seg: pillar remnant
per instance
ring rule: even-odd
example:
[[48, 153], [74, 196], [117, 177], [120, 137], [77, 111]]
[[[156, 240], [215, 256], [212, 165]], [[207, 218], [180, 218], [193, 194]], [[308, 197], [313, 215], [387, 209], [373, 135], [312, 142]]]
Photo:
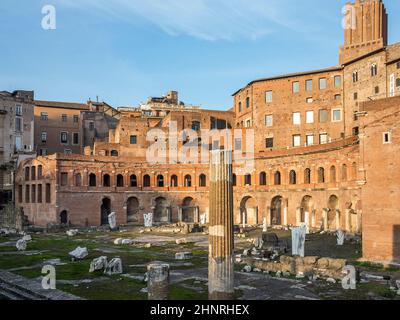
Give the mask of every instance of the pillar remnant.
[[210, 211], [209, 222], [209, 300], [232, 300], [234, 297], [234, 269], [233, 256], [234, 250], [233, 223], [233, 184], [232, 161], [232, 151], [227, 151], [220, 150], [211, 152], [210, 167], [210, 181], [209, 204]]
[[148, 300], [167, 300], [169, 291], [169, 276], [170, 278], [169, 271], [170, 267], [168, 264], [160, 263], [152, 263], [147, 266], [148, 278]]

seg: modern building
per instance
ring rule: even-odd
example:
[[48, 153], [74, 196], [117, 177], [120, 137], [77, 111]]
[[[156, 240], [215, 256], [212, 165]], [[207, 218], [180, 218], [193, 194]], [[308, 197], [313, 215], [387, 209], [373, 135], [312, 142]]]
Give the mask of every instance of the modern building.
[[11, 93], [6, 91], [0, 91], [0, 209], [4, 205], [13, 200], [14, 177], [14, 173], [19, 162], [29, 157], [34, 157], [33, 146], [34, 124], [33, 106], [34, 92], [18, 90]]

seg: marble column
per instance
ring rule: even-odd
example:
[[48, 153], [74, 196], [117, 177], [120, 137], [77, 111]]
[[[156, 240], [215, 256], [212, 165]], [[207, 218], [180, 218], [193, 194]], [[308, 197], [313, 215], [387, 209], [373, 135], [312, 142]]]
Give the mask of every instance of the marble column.
[[209, 239], [209, 296], [210, 300], [232, 300], [234, 296], [234, 273], [233, 254], [234, 250], [233, 229], [233, 198], [232, 151], [219, 151], [211, 151], [210, 164], [210, 187], [209, 198], [210, 216]]
[[169, 270], [170, 268], [168, 264], [156, 263], [152, 263], [147, 266], [148, 276], [148, 300], [168, 300], [169, 284], [169, 276], [170, 278]]

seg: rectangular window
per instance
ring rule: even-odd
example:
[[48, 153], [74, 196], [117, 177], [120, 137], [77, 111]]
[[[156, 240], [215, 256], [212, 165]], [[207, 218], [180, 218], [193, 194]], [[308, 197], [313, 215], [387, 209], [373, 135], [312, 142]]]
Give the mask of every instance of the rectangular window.
[[300, 147], [301, 145], [301, 135], [293, 135], [293, 147]]
[[306, 91], [312, 91], [313, 89], [313, 81], [311, 80], [306, 80]]
[[325, 133], [323, 133], [319, 135], [319, 138], [320, 144], [327, 144], [328, 142], [328, 135]]
[[297, 81], [296, 81], [292, 83], [292, 89], [293, 93], [298, 93], [300, 90], [300, 83]]
[[272, 127], [273, 125], [273, 115], [266, 115], [265, 118], [265, 125], [268, 127]]
[[36, 185], [32, 185], [31, 188], [31, 202], [34, 203], [36, 202]]
[[274, 141], [273, 137], [268, 137], [270, 138], [266, 138], [266, 148], [268, 149], [272, 149], [274, 146]]
[[79, 133], [73, 133], [73, 143], [74, 145], [78, 145], [79, 143]]
[[327, 79], [325, 78], [320, 78], [319, 81], [319, 89], [322, 90], [326, 89], [327, 87]]
[[131, 137], [130, 135], [130, 144], [132, 145], [136, 145], [137, 143], [137, 136], [136, 135], [132, 135]]
[[92, 122], [89, 122], [89, 130], [92, 131], [94, 130], [94, 122], [90, 121]]
[[47, 121], [48, 119], [48, 113], [46, 112], [41, 112], [41, 118], [39, 118], [43, 121]]
[[17, 151], [21, 151], [23, 147], [22, 138], [21, 136], [16, 136], [15, 141], [15, 147]]
[[342, 110], [340, 109], [333, 109], [332, 112], [332, 122], [338, 122], [342, 121]]
[[28, 203], [30, 202], [30, 186], [28, 185], [26, 185], [25, 192], [25, 202]]
[[273, 100], [273, 91], [266, 91], [266, 98], [265, 96], [266, 100], [266, 103], [271, 103]]
[[37, 197], [37, 201], [38, 203], [42, 203], [42, 184], [38, 184], [37, 189], [38, 193]]
[[51, 186], [50, 184], [46, 184], [46, 203], [51, 203]]
[[355, 100], [358, 100], [358, 94], [356, 91], [353, 95], [353, 99]]
[[62, 122], [67, 122], [67, 115], [66, 114], [62, 114], [61, 119], [62, 117]]
[[308, 135], [307, 134], [306, 139], [307, 146], [311, 146], [314, 145], [314, 135]]
[[68, 184], [68, 173], [62, 172], [60, 176], [60, 185], [63, 186], [67, 186]]
[[79, 116], [78, 115], [74, 115], [73, 117], [73, 121], [74, 123], [78, 123], [79, 121]]
[[300, 125], [301, 123], [301, 116], [300, 112], [297, 112], [293, 113], [293, 124], [296, 125]]
[[324, 109], [320, 109], [319, 112], [319, 122], [322, 123], [326, 123], [328, 120], [328, 110]]
[[48, 154], [47, 149], [40, 149], [39, 152], [39, 156], [47, 156]]
[[340, 101], [341, 99], [341, 94], [336, 94], [334, 97], [334, 98], [336, 101]]
[[334, 79], [334, 85], [336, 88], [341, 87], [341, 81], [342, 83], [341, 78], [341, 76], [335, 76]]
[[383, 144], [390, 144], [391, 142], [391, 133], [389, 132], [384, 132], [383, 135]]
[[47, 132], [42, 132], [41, 135], [41, 141], [42, 143], [46, 143], [47, 141]]
[[67, 144], [68, 142], [68, 132], [61, 132], [60, 135], [60, 142], [63, 144]]
[[248, 96], [246, 99], [246, 108], [250, 108], [250, 99]]
[[15, 129], [17, 132], [21, 132], [22, 130], [22, 118], [20, 117], [16, 117], [15, 120]]
[[307, 124], [311, 124], [314, 123], [314, 111], [307, 111], [306, 114], [306, 122]]
[[23, 187], [22, 185], [18, 185], [18, 202], [21, 203], [23, 202]]
[[358, 82], [359, 78], [358, 73], [358, 71], [354, 71], [353, 74], [353, 81], [354, 83]]
[[251, 127], [251, 120], [247, 120], [246, 123], [246, 127], [249, 128]]
[[72, 154], [72, 150], [70, 149], [65, 149], [64, 152], [64, 154], [68, 155]]
[[242, 139], [240, 138], [236, 138], [235, 141], [235, 150], [240, 150], [238, 151], [242, 150]]
[[242, 112], [242, 104], [240, 101], [238, 105], [239, 112]]
[[20, 105], [16, 105], [16, 116], [22, 116], [22, 106]]
[[313, 103], [313, 99], [314, 98], [310, 97], [306, 99], [306, 103], [310, 104]]
[[380, 91], [379, 86], [377, 86], [374, 88], [374, 92], [375, 94], [379, 94]]

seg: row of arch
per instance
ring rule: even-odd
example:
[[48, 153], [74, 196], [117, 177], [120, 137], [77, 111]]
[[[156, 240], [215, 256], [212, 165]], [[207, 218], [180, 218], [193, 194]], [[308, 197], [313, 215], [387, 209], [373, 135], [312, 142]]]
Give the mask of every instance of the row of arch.
[[27, 181], [31, 180], [33, 181], [37, 179], [42, 179], [43, 175], [43, 166], [41, 165], [37, 166], [39, 167], [33, 166], [29, 167], [25, 167], [25, 180]]
[[[319, 167], [317, 171], [317, 183], [325, 183], [329, 182], [333, 183], [338, 182], [337, 171], [336, 166], [331, 166], [330, 169], [329, 180], [327, 177], [326, 171], [324, 167]], [[300, 183], [298, 177], [298, 173], [294, 170], [290, 170], [288, 178], [288, 184], [293, 185]], [[303, 180], [302, 184], [312, 184], [312, 172], [310, 168], [306, 168], [304, 171]], [[348, 168], [346, 164], [343, 164], [341, 168], [341, 176], [340, 180], [344, 182], [348, 181]], [[273, 179], [273, 185], [282, 185], [282, 175], [280, 171], [275, 171]], [[259, 185], [263, 186], [267, 186], [267, 173], [262, 171], [259, 175]], [[248, 174], [244, 176], [244, 186], [252, 186], [252, 175]], [[357, 175], [356, 171], [357, 167], [355, 162], [352, 166], [352, 175], [354, 179]], [[235, 175], [233, 176], [234, 186], [237, 182], [237, 179]]]
[[[116, 176], [116, 187], [138, 187], [139, 183], [138, 176], [134, 174], [130, 175], [128, 185], [126, 185], [125, 178], [121, 173]], [[162, 188], [167, 186], [167, 182], [165, 176], [160, 174], [156, 178], [156, 187]], [[89, 187], [98, 187], [97, 175], [94, 173], [90, 173], [88, 179], [88, 183]], [[193, 181], [192, 176], [188, 174], [184, 176], [183, 181], [183, 187], [193, 187]], [[101, 184], [104, 187], [111, 187], [111, 176], [108, 174], [103, 174]], [[151, 182], [151, 176], [147, 174], [142, 177], [142, 187], [152, 187]], [[175, 188], [179, 187], [179, 179], [177, 175], [172, 175], [169, 182], [169, 186]], [[78, 187], [82, 186], [82, 177], [81, 173], [77, 173], [74, 177], [74, 185]], [[199, 187], [207, 187], [207, 178], [205, 174], [201, 174], [199, 177]], [[62, 179], [61, 184], [63, 186], [67, 184], [68, 179]]]

